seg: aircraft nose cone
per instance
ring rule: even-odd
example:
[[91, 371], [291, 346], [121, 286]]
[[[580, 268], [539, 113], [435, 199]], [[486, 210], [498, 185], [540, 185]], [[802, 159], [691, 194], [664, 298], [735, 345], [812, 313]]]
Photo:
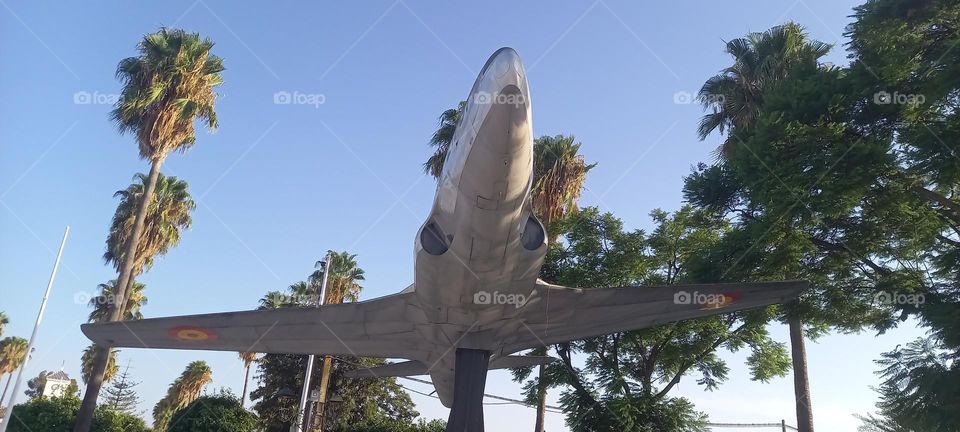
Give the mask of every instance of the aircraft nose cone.
[[519, 55], [514, 49], [507, 47], [499, 49], [490, 56], [482, 70], [471, 94], [473, 100], [471, 102], [482, 105], [503, 103], [526, 106], [529, 102], [529, 96], [524, 68]]
[[514, 49], [507, 47], [499, 49], [491, 55], [480, 74], [483, 75], [490, 75], [490, 77], [504, 85], [515, 85], [519, 87], [520, 81], [525, 79], [525, 72], [519, 55]]
[[491, 73], [497, 78], [502, 78], [512, 72], [518, 75], [523, 75], [523, 68], [522, 63], [518, 54], [514, 49], [508, 47], [504, 47], [495, 52], [491, 57], [490, 64]]

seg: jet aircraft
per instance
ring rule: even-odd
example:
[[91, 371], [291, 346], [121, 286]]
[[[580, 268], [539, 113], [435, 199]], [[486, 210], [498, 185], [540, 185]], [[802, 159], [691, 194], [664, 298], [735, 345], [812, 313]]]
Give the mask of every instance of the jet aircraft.
[[549, 243], [544, 227], [534, 214], [530, 196], [533, 179], [533, 138], [531, 102], [526, 73], [516, 50], [502, 47], [488, 59], [471, 89], [442, 170], [431, 212], [414, 238], [415, 282], [400, 293], [366, 301], [309, 308], [292, 308], [193, 315], [82, 325], [82, 331], [101, 346], [273, 353], [347, 355], [403, 359], [407, 361], [356, 371], [352, 375], [373, 377], [429, 375], [443, 405], [451, 408], [447, 431], [483, 431], [482, 400], [487, 370], [532, 366], [552, 361], [549, 357], [515, 355], [525, 350], [579, 339], [644, 328], [677, 321], [781, 303], [795, 298], [807, 285], [802, 281], [719, 284], [570, 288], [546, 283], [538, 278]]

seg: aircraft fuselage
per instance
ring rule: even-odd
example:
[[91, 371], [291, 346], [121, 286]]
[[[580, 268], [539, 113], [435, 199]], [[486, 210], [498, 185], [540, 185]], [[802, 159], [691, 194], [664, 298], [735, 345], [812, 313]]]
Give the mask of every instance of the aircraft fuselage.
[[[496, 352], [497, 341], [487, 337], [484, 329], [528, 302], [536, 300], [535, 285], [546, 251], [546, 237], [541, 223], [533, 216], [530, 198], [533, 169], [533, 138], [530, 101], [525, 72], [516, 52], [506, 47], [495, 53], [485, 65], [471, 91], [447, 154], [431, 213], [416, 238], [415, 292], [430, 325], [421, 329], [423, 337], [442, 346], [481, 349]], [[433, 379], [445, 381], [443, 371], [453, 372], [452, 357], [437, 353], [438, 357], [427, 362], [438, 362]]]

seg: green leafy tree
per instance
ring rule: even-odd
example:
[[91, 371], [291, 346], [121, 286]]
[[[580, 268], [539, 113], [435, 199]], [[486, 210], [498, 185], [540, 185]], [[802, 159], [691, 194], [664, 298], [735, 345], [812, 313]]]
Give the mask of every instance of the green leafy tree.
[[415, 423], [395, 420], [389, 420], [381, 418], [343, 426], [336, 429], [339, 432], [444, 432], [446, 429], [446, 422], [439, 420], [434, 420], [428, 421], [421, 419]]
[[351, 357], [338, 357], [338, 361], [334, 362], [331, 375], [329, 393], [338, 395], [343, 399], [335, 424], [342, 428], [369, 420], [383, 420], [409, 424], [419, 415], [412, 400], [394, 378], [371, 379], [367, 378], [345, 378], [343, 373], [360, 368], [368, 368], [386, 364], [384, 359]]
[[[213, 42], [182, 30], [162, 28], [158, 32], [145, 35], [138, 46], [139, 56], [122, 59], [117, 68], [117, 75], [123, 83], [123, 88], [112, 116], [121, 133], [130, 133], [136, 136], [140, 157], [150, 161], [151, 169], [143, 184], [143, 192], [136, 206], [128, 240], [123, 246], [118, 269], [116, 303], [112, 308], [110, 321], [121, 319], [127, 288], [135, 274], [137, 253], [140, 249], [141, 236], [146, 232], [145, 222], [153, 201], [162, 163], [172, 151], [187, 151], [196, 141], [194, 121], [200, 120], [213, 131], [218, 124], [215, 108], [216, 94], [213, 88], [223, 82], [220, 74], [224, 69], [222, 59], [212, 54]], [[85, 432], [89, 430], [108, 360], [108, 350], [102, 348], [97, 350], [93, 371], [75, 427], [75, 432]]]
[[37, 431], [62, 432], [69, 431], [81, 401], [77, 398], [34, 398], [22, 404], [14, 406], [10, 422], [7, 429], [10, 432], [33, 432]]
[[701, 165], [686, 181], [685, 196], [689, 202], [735, 221], [737, 229], [710, 254], [707, 273], [715, 280], [810, 279], [817, 290], [786, 310], [782, 320], [789, 323], [799, 430], [805, 432], [814, 429], [804, 339], [816, 337], [831, 327], [854, 330], [869, 324], [881, 330], [894, 324], [895, 316], [870, 307], [878, 286], [901, 291], [919, 289], [916, 272], [898, 265], [911, 249], [918, 250], [914, 240], [899, 244], [881, 239], [905, 238], [904, 232], [894, 233], [885, 224], [903, 216], [918, 220], [917, 235], [929, 234], [929, 212], [913, 213], [913, 209], [895, 206], [902, 190], [877, 179], [889, 178], [894, 161], [887, 152], [891, 142], [881, 133], [870, 133], [856, 125], [858, 106], [863, 104], [846, 69], [817, 65], [817, 60], [830, 46], [806, 41], [799, 26], [793, 43], [778, 46], [796, 46], [794, 60], [783, 62], [784, 56], [770, 53], [776, 72], [761, 85], [751, 86], [749, 108], [731, 110], [743, 119], [722, 114], [744, 98], [722, 90], [738, 81], [734, 73], [708, 80], [700, 97], [703, 102], [714, 89], [726, 108], [714, 104], [714, 114], [705, 117], [700, 129], [702, 138], [715, 129], [730, 128], [718, 162], [711, 166]]
[[64, 397], [79, 397], [79, 392], [80, 392], [78, 383], [75, 379], [71, 379], [68, 384], [64, 391]]
[[218, 394], [200, 397], [176, 412], [170, 422], [169, 432], [253, 432], [257, 430], [257, 416], [242, 407], [239, 399], [227, 392], [222, 392]]
[[13, 376], [13, 372], [17, 370], [25, 359], [27, 354], [28, 340], [18, 337], [6, 337], [0, 341], [0, 379], [3, 375], [7, 375], [7, 380], [2, 394], [0, 394], [0, 402], [4, 401]]
[[114, 410], [101, 406], [96, 409], [91, 430], [94, 432], [150, 432], [150, 428], [147, 427], [143, 419], [135, 415], [126, 412]]
[[[335, 423], [339, 425], [358, 424], [369, 420], [388, 419], [407, 423], [417, 416], [412, 401], [393, 378], [373, 379], [350, 379], [342, 377], [344, 372], [361, 367], [371, 367], [385, 363], [382, 359], [340, 357], [332, 365], [329, 394], [337, 394], [344, 400]], [[257, 380], [261, 385], [250, 393], [250, 398], [254, 403], [253, 408], [259, 415], [259, 425], [263, 430], [271, 432], [284, 432], [289, 430], [291, 420], [298, 409], [298, 398], [281, 396], [283, 390], [298, 392], [303, 386], [303, 371], [306, 365], [306, 359], [303, 355], [280, 354], [266, 354], [257, 361]], [[260, 301], [260, 310], [285, 307], [308, 307], [314, 305], [322, 278], [322, 272], [316, 272], [306, 281], [292, 285], [285, 291], [269, 291]], [[331, 279], [328, 283], [328, 289], [341, 290], [341, 293], [331, 293], [332, 298], [348, 297], [349, 292], [355, 291], [356, 276], [362, 276], [362, 271], [356, 272], [354, 255], [339, 253], [334, 255]], [[322, 363], [316, 362], [312, 374], [318, 378], [322, 372]], [[346, 276], [344, 280], [353, 282], [334, 285], [333, 280]]]
[[[79, 398], [74, 394], [67, 397], [55, 398], [35, 398], [14, 407], [11, 417], [11, 422], [7, 430], [11, 432], [65, 432], [70, 431], [81, 403]], [[102, 408], [96, 409], [91, 429], [92, 432], [150, 432], [143, 420], [133, 415]]]
[[882, 359], [876, 362], [884, 368], [879, 372], [884, 381], [878, 390], [881, 396], [878, 404], [879, 416], [861, 417], [867, 426], [882, 430], [905, 431], [943, 432], [956, 431], [960, 426], [960, 419], [956, 411], [960, 408], [960, 367], [957, 363], [955, 353], [942, 349], [942, 342], [933, 337], [917, 339], [906, 346], [884, 354]]
[[[774, 315], [775, 307], [679, 322], [663, 326], [557, 345], [552, 348], [559, 360], [547, 367], [545, 376], [525, 383], [528, 400], [533, 400], [540, 385], [563, 388], [560, 401], [567, 416], [567, 425], [574, 431], [670, 431], [705, 430], [706, 416], [696, 411], [690, 401], [669, 395], [684, 376], [695, 375], [698, 384], [710, 391], [726, 380], [728, 367], [717, 355], [717, 349], [751, 351], [748, 361], [754, 379], [763, 381], [785, 374], [790, 367], [786, 347], [770, 339], [765, 326]], [[687, 267], [700, 250], [718, 242], [726, 227], [725, 222], [688, 206], [672, 214], [657, 210], [651, 213], [657, 228], [649, 234], [639, 231], [624, 231], [622, 222], [609, 213], [601, 214], [596, 208], [586, 208], [562, 221], [563, 242], [552, 245], [543, 272], [543, 278], [568, 286], [584, 288], [649, 284], [656, 285], [697, 282]], [[515, 379], [527, 379], [530, 370], [516, 370]], [[583, 368], [574, 363], [578, 356], [586, 356]]]
[[[801, 67], [763, 92], [763, 103], [751, 125], [736, 130], [738, 145], [722, 164], [701, 167], [687, 179], [685, 191], [688, 200], [700, 207], [712, 209], [735, 221], [737, 231], [722, 242], [724, 247], [711, 252], [715, 276], [732, 280], [754, 277], [800, 277], [812, 280], [814, 288], [784, 317], [789, 320], [804, 319], [809, 335], [832, 327], [850, 331], [867, 326], [882, 331], [913, 315], [937, 336], [931, 341], [942, 351], [955, 356], [960, 349], [956, 311], [960, 306], [957, 284], [960, 271], [960, 204], [955, 193], [960, 182], [960, 164], [955, 156], [959, 121], [956, 96], [960, 90], [958, 55], [951, 49], [960, 39], [957, 29], [960, 6], [952, 2], [872, 0], [857, 8], [848, 32], [853, 63], [847, 68]], [[940, 379], [915, 380], [913, 399], [921, 399], [924, 389], [935, 395], [944, 395], [934, 383], [951, 382], [950, 368], [939, 369]], [[879, 422], [868, 422], [867, 427], [915, 429], [889, 409], [881, 409]], [[903, 387], [887, 385], [891, 377], [886, 375], [880, 392], [884, 400], [911, 394]], [[920, 363], [902, 359], [903, 371], [922, 373]], [[957, 406], [946, 398], [938, 403], [944, 406]], [[951, 424], [949, 419], [937, 419], [940, 424]], [[879, 301], [900, 298], [909, 301]]]
[[44, 387], [46, 386], [47, 377], [54, 373], [43, 370], [35, 377], [27, 380], [27, 388], [24, 393], [31, 399], [42, 397]]

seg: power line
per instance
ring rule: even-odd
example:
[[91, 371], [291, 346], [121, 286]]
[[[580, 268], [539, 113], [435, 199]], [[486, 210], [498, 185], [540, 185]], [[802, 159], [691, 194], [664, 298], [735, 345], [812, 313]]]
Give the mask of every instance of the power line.
[[[483, 395], [496, 399], [507, 399], [507, 402], [484, 402], [483, 405], [520, 405], [529, 408], [536, 408], [536, 407], [527, 403], [513, 399], [508, 399], [503, 397], [490, 395]], [[436, 399], [440, 399], [438, 396], [431, 393], [425, 393], [418, 390], [415, 390], [402, 384], [396, 384], [406, 390], [417, 394]], [[552, 409], [547, 409], [544, 411], [555, 414], [563, 414], [563, 411]], [[405, 377], [397, 377], [400, 378], [407, 378]]]
[[[537, 407], [524, 401], [485, 393], [483, 397], [499, 400], [513, 404], [534, 408]], [[398, 378], [429, 385], [434, 385], [431, 381], [405, 376], [399, 376]], [[332, 356], [339, 360], [354, 366], [366, 368], [367, 367], [354, 362], [350, 361], [342, 357], [336, 356]], [[562, 408], [556, 406], [546, 405], [547, 411], [555, 413], [562, 413]], [[404, 388], [418, 394], [439, 399], [437, 396], [430, 394], [425, 394], [421, 392], [413, 390], [405, 386], [401, 385]], [[489, 405], [491, 403], [485, 403]]]

